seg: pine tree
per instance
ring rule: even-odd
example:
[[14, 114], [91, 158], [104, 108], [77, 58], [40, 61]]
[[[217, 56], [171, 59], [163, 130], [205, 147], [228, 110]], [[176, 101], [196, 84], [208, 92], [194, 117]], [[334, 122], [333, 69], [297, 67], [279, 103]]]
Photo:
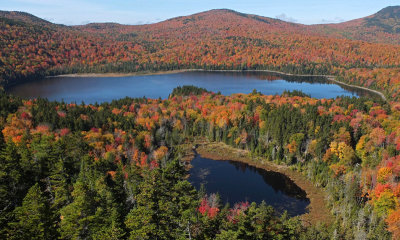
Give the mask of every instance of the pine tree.
[[136, 205], [127, 216], [125, 223], [130, 232], [130, 239], [174, 239], [187, 237], [190, 233], [191, 222], [195, 221], [197, 203], [196, 198], [196, 191], [188, 182], [183, 180], [185, 171], [178, 161], [174, 160], [168, 164], [165, 169], [155, 169], [146, 173], [144, 182], [140, 186], [140, 192], [136, 197]]
[[96, 220], [95, 215], [98, 197], [93, 186], [93, 178], [92, 180], [93, 171], [90, 165], [91, 159], [85, 156], [82, 160], [80, 172], [78, 178], [73, 186], [73, 190], [71, 194], [73, 201], [69, 204], [63, 207], [60, 211], [60, 234], [63, 239], [75, 239], [80, 238], [84, 239], [89, 237], [92, 226]]
[[22, 206], [18, 207], [13, 211], [14, 215], [15, 221], [9, 223], [8, 239], [56, 239], [56, 232], [53, 223], [54, 218], [50, 210], [48, 202], [45, 197], [40, 188], [39, 184], [36, 184], [29, 189], [29, 190], [23, 201]]
[[92, 238], [95, 239], [123, 239], [125, 235], [126, 231], [124, 221], [125, 215], [127, 211], [126, 206], [126, 195], [124, 191], [123, 184], [123, 178], [120, 167], [113, 177], [107, 174], [106, 178], [101, 178], [96, 181], [97, 182], [96, 187], [97, 193], [101, 199], [97, 205], [101, 207], [101, 211], [96, 211], [97, 226], [92, 226], [98, 230], [93, 231]]
[[53, 206], [55, 209], [59, 209], [67, 204], [69, 204], [71, 200], [71, 193], [69, 192], [69, 188], [68, 179], [69, 177], [66, 171], [65, 164], [63, 160], [64, 159], [59, 159], [59, 160], [53, 167], [50, 177], [51, 190], [53, 195]]
[[4, 237], [5, 232], [7, 228], [7, 222], [9, 222], [12, 216], [12, 212], [16, 206], [20, 203], [24, 196], [25, 188], [25, 184], [22, 183], [23, 175], [22, 170], [20, 164], [20, 156], [17, 152], [17, 149], [15, 145], [12, 141], [8, 141], [5, 145], [4, 149], [0, 153], [0, 207], [1, 211], [0, 218], [0, 238]]
[[20, 156], [17, 151], [17, 148], [13, 142], [9, 141], [6, 145], [5, 149], [1, 152], [0, 157], [0, 196], [2, 209], [6, 209], [8, 205], [12, 206], [17, 203], [18, 197], [22, 198], [19, 194], [21, 191], [21, 186], [19, 184], [23, 176], [20, 165]]
[[61, 216], [60, 217], [60, 234], [63, 239], [85, 239], [90, 235], [89, 232], [91, 225], [95, 220], [95, 216], [94, 215], [96, 206], [96, 202], [94, 200], [95, 195], [83, 178], [79, 178], [74, 185], [74, 189], [72, 193], [73, 202], [66, 206], [61, 209], [60, 212]]

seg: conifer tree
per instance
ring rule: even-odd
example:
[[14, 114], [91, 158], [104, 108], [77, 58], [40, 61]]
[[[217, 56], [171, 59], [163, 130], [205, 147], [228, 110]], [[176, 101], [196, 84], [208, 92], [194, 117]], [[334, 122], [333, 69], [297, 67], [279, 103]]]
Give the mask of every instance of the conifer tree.
[[174, 239], [181, 238], [187, 234], [190, 229], [190, 223], [195, 215], [197, 203], [195, 200], [196, 193], [192, 186], [187, 181], [183, 181], [183, 176], [184, 170], [176, 159], [168, 164], [165, 169], [154, 169], [146, 173], [145, 181], [140, 186], [140, 192], [136, 197], [136, 203], [134, 207], [127, 216], [125, 223], [130, 232], [130, 239]]
[[4, 236], [4, 232], [7, 228], [7, 224], [10, 220], [12, 215], [11, 213], [13, 210], [20, 202], [23, 199], [25, 190], [25, 184], [22, 183], [23, 175], [20, 164], [21, 157], [17, 152], [17, 148], [13, 142], [10, 141], [5, 144], [4, 149], [1, 150], [0, 155], [0, 207], [1, 211], [0, 218], [0, 237]]
[[9, 223], [8, 239], [54, 239], [57, 237], [53, 222], [54, 218], [51, 211], [47, 200], [40, 188], [39, 184], [36, 184], [30, 188], [28, 192], [23, 201], [22, 206], [16, 208], [13, 212], [15, 221]]

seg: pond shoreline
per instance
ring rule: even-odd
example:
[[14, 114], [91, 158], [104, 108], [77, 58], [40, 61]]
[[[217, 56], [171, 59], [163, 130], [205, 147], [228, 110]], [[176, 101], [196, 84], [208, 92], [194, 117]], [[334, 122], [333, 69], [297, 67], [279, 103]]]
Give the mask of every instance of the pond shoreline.
[[[309, 206], [307, 208], [309, 212], [299, 216], [305, 225], [320, 223], [328, 224], [332, 222], [332, 216], [327, 208], [326, 200], [325, 199], [326, 193], [320, 188], [315, 186], [299, 172], [291, 169], [287, 166], [283, 165], [279, 165], [269, 161], [261, 159], [257, 162], [251, 159], [248, 155], [248, 151], [234, 148], [223, 143], [200, 141], [199, 140], [194, 143], [197, 153], [201, 155], [202, 157], [214, 160], [221, 160], [219, 161], [229, 160], [244, 163], [254, 167], [264, 169], [264, 170], [277, 172], [285, 175], [291, 179], [296, 185], [305, 191], [310, 202]], [[191, 148], [187, 148], [183, 160], [189, 163], [195, 156]]]
[[140, 76], [148, 76], [155, 75], [172, 74], [188, 72], [197, 72], [195, 71], [204, 72], [259, 72], [274, 73], [288, 76], [307, 77], [324, 77], [328, 81], [333, 82], [339, 85], [343, 85], [352, 88], [363, 90], [379, 95], [383, 99], [381, 100], [387, 101], [387, 99], [383, 93], [377, 90], [372, 89], [365, 87], [355, 85], [346, 83], [336, 80], [336, 76], [332, 75], [324, 75], [302, 74], [294, 74], [277, 71], [269, 70], [217, 70], [195, 69], [182, 69], [180, 70], [158, 71], [153, 72], [151, 71], [140, 72], [124, 73], [85, 73], [67, 74], [51, 76], [47, 76], [46, 78], [59, 77], [117, 77]]

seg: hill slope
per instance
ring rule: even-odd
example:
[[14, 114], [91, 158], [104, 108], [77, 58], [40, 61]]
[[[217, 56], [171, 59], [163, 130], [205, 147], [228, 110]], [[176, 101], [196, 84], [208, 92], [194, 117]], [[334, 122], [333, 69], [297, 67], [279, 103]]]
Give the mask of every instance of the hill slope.
[[[388, 80], [355, 79], [353, 75], [364, 71], [363, 76], [370, 76], [363, 69], [397, 68], [400, 64], [400, 45], [382, 44], [345, 39], [343, 35], [357, 39], [357, 33], [373, 27], [365, 26], [363, 19], [337, 25], [319, 26], [309, 26], [285, 22], [280, 20], [236, 12], [231, 10], [222, 9], [208, 11], [188, 16], [179, 17], [153, 24], [133, 26], [110, 23], [98, 23], [72, 27], [53, 24], [28, 14], [16, 12], [0, 12], [0, 41], [2, 49], [0, 59], [0, 69], [3, 86], [48, 75], [71, 73], [104, 72], [127, 72], [168, 70], [192, 68], [215, 69], [265, 69], [306, 74], [334, 74], [343, 76], [344, 81], [382, 90], [396, 98], [400, 88], [386, 89], [387, 84], [396, 85], [399, 81], [396, 74]], [[388, 22], [396, 13], [389, 9], [365, 19], [387, 19], [381, 21]], [[347, 74], [349, 69], [361, 69], [355, 73]]]
[[392, 6], [383, 9], [375, 14], [367, 17], [337, 24], [326, 24], [310, 26], [311, 31], [319, 32], [328, 36], [339, 37], [344, 37], [349, 39], [353, 39], [374, 42], [398, 44], [400, 43], [400, 6]]
[[378, 28], [378, 29], [388, 33], [400, 33], [400, 6], [391, 6], [393, 7], [388, 7], [383, 9], [377, 13], [365, 19], [365, 26], [370, 27], [374, 27]]

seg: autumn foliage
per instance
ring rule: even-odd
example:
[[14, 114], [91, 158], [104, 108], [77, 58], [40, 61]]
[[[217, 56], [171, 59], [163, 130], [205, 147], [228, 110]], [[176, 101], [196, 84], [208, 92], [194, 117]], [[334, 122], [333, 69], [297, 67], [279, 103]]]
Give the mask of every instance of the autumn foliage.
[[350, 83], [381, 90], [390, 98], [397, 99], [398, 91], [400, 56], [399, 45], [346, 39], [335, 35], [321, 34], [319, 30], [277, 20], [253, 15], [248, 15], [228, 10], [213, 10], [189, 16], [176, 18], [154, 24], [138, 26], [131, 26], [115, 24], [91, 24], [73, 27], [59, 26], [18, 12], [3, 12], [0, 21], [0, 41], [3, 45], [0, 57], [0, 71], [5, 85], [28, 79], [57, 74], [83, 72], [128, 72], [185, 69], [190, 68], [221, 69], [265, 69], [296, 73], [319, 74], [337, 74], [340, 80]]
[[[12, 152], [17, 148], [21, 159], [34, 166], [40, 163], [47, 169], [49, 150], [42, 146], [61, 144], [69, 138], [79, 139], [94, 163], [105, 168], [104, 175], [118, 180], [118, 167], [124, 179], [129, 180], [128, 168], [150, 171], [162, 167], [176, 146], [196, 135], [215, 141], [222, 141], [235, 147], [249, 150], [254, 155], [288, 164], [303, 167], [309, 162], [315, 169], [306, 173], [324, 186], [328, 178], [343, 181], [359, 176], [356, 199], [369, 205], [377, 216], [384, 219], [394, 238], [400, 237], [399, 221], [400, 217], [400, 48], [396, 34], [380, 30], [370, 34], [380, 26], [361, 28], [361, 20], [327, 28], [331, 32], [327, 32], [320, 26], [308, 27], [253, 15], [243, 14], [228, 10], [214, 10], [149, 25], [131, 26], [112, 24], [92, 24], [70, 27], [56, 25], [29, 15], [15, 12], [0, 12], [0, 83], [6, 86], [23, 81], [64, 73], [157, 71], [194, 68], [250, 70], [268, 69], [292, 73], [337, 75], [337, 80], [381, 91], [389, 102], [343, 98], [317, 100], [303, 95], [264, 96], [256, 93], [225, 96], [194, 88], [187, 88], [190, 94], [185, 94], [184, 89], [176, 89], [169, 99], [127, 99], [100, 105], [82, 105], [59, 103], [50, 103], [40, 99], [23, 101], [19, 105], [11, 99], [5, 100], [13, 111], [0, 109], [0, 124], [2, 136]], [[202, 199], [197, 209], [200, 214], [213, 220], [220, 211], [214, 195]], [[229, 211], [228, 218], [233, 223], [248, 209], [248, 204], [239, 204]], [[344, 37], [349, 28], [353, 30], [351, 40]], [[365, 30], [369, 34], [361, 34], [359, 29]]]

